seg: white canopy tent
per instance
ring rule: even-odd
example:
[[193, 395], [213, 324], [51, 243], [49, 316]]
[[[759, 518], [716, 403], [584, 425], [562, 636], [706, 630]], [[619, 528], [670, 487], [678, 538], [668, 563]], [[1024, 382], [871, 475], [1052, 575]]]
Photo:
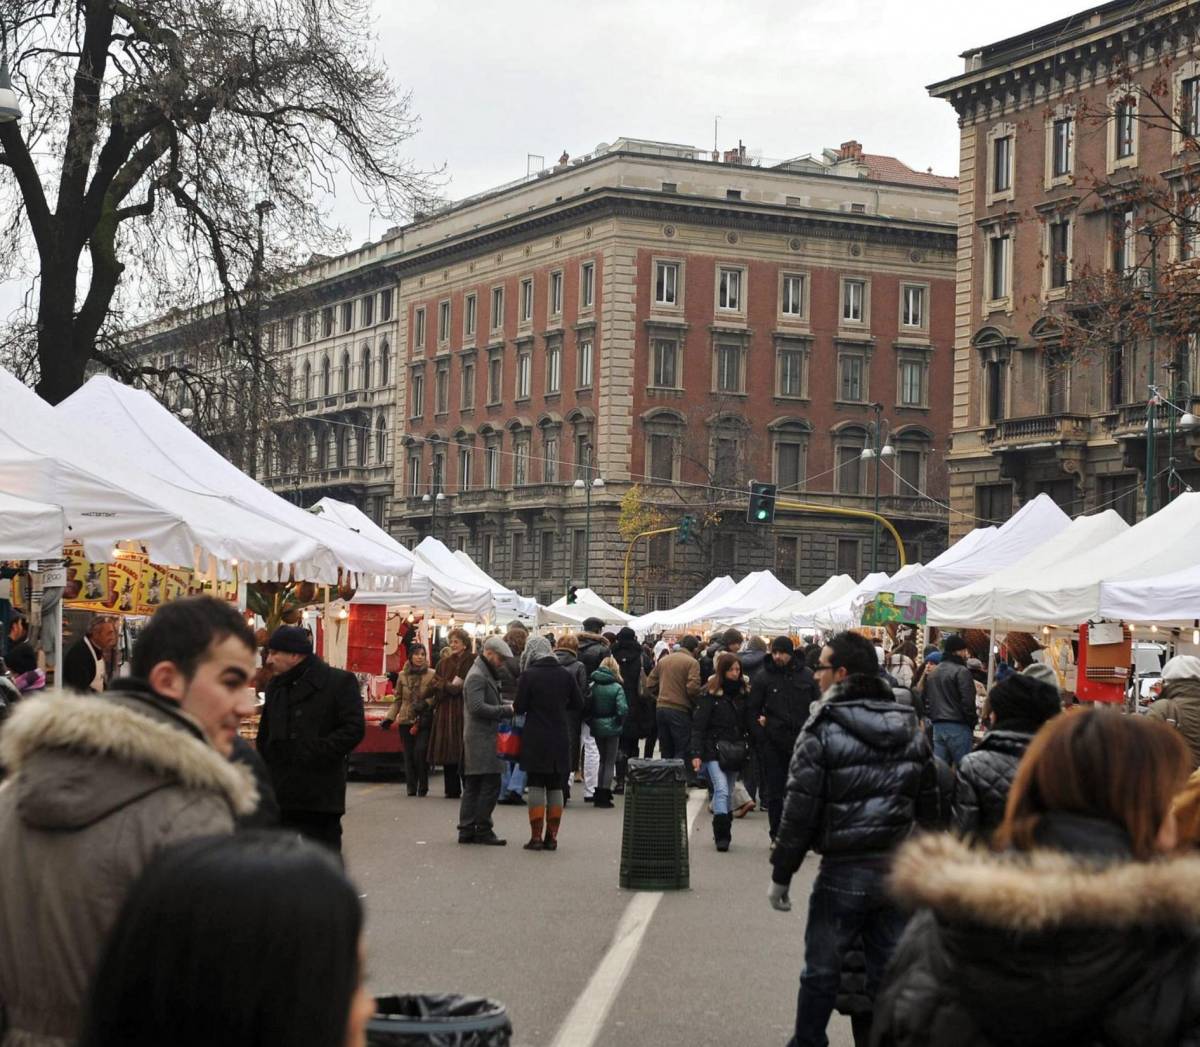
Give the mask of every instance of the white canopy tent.
[[985, 626], [994, 621], [1005, 624], [1015, 621], [1013, 615], [1021, 616], [1022, 610], [1000, 590], [1037, 586], [1047, 573], [1065, 560], [1098, 546], [1129, 529], [1129, 525], [1112, 509], [1095, 515], [1079, 517], [1071, 522], [1068, 527], [1039, 545], [1017, 562], [966, 586], [928, 598], [928, 620], [929, 625]]
[[576, 591], [576, 603], [568, 604], [565, 596], [547, 606], [541, 606], [538, 610], [539, 624], [546, 623], [565, 624], [579, 626], [589, 618], [602, 619], [607, 626], [623, 626], [629, 624], [631, 617], [603, 600], [593, 589], [579, 586]]
[[[71, 425], [106, 461], [123, 460], [125, 469], [148, 478], [156, 491], [167, 484], [210, 506], [212, 521], [221, 528], [229, 544], [244, 544], [261, 535], [261, 546], [222, 558], [241, 560], [243, 577], [273, 580], [279, 575], [278, 564], [294, 565], [295, 576], [318, 582], [337, 582], [339, 569], [357, 573], [359, 588], [399, 587], [411, 576], [414, 557], [401, 547], [386, 545], [291, 504], [258, 483], [220, 455], [150, 395], [98, 375], [51, 411], [58, 423]], [[146, 542], [141, 533], [125, 535]], [[169, 562], [191, 562], [190, 556], [186, 561], [174, 556]]]
[[654, 617], [659, 630], [676, 630], [693, 625], [722, 626], [740, 621], [763, 607], [775, 606], [796, 593], [780, 582], [770, 571], [750, 572], [731, 588], [703, 602], [697, 601], [690, 606], [682, 605], [673, 612], [660, 612]]
[[733, 589], [736, 585], [730, 576], [721, 576], [711, 580], [708, 584], [690, 598], [674, 608], [662, 611], [653, 611], [630, 619], [628, 624], [640, 635], [661, 631], [665, 627], [660, 624], [660, 619], [688, 612], [691, 608], [711, 602]]
[[1200, 565], [1187, 570], [1121, 582], [1101, 582], [1100, 612], [1103, 617], [1131, 622], [1162, 623], [1172, 622], [1191, 626], [1200, 616]]
[[31, 560], [61, 557], [66, 531], [66, 519], [63, 509], [59, 506], [33, 501], [0, 491], [0, 559]]
[[452, 583], [456, 586], [487, 592], [490, 602], [490, 608], [486, 616], [490, 621], [503, 622], [515, 617], [533, 619], [536, 614], [536, 602], [525, 597], [493, 580], [470, 561], [465, 562], [439, 540], [431, 536], [427, 536], [413, 549], [420, 569], [436, 583]]
[[[535, 599], [522, 596], [514, 590], [504, 587], [484, 571], [462, 550], [455, 550], [453, 554], [471, 576], [477, 578], [494, 593], [511, 594], [511, 603], [514, 616], [528, 622], [535, 622], [538, 614], [538, 606]], [[510, 600], [506, 594], [505, 601]]]
[[889, 581], [901, 582], [909, 575], [921, 569], [921, 564], [909, 564], [890, 577], [883, 572], [869, 573], [862, 581], [840, 596], [822, 606], [811, 606], [792, 615], [791, 629], [798, 632], [811, 630], [834, 631], [849, 628], [858, 624], [861, 604], [877, 591], [888, 591], [879, 587]]
[[[1146, 583], [1145, 594], [1152, 595], [1151, 580], [1172, 574], [1191, 575], [1200, 565], [1200, 493], [1184, 493], [1142, 522], [1039, 573], [1038, 577], [997, 586], [995, 600], [1003, 601], [1005, 625], [1032, 629], [1045, 624], [1072, 627], [1106, 613], [1101, 588], [1107, 584], [1111, 616], [1137, 621], [1153, 620], [1147, 612], [1150, 607], [1135, 607], [1120, 601], [1137, 592], [1132, 583]], [[1161, 592], [1159, 610], [1186, 608], [1186, 590], [1181, 583], [1179, 591], [1180, 604], [1169, 605]], [[1114, 589], [1118, 583], [1131, 583], [1131, 589]], [[1117, 609], [1134, 612], [1128, 615], [1111, 613]], [[1196, 616], [1194, 610], [1185, 617]]]
[[808, 595], [798, 594], [786, 599], [777, 605], [748, 616], [744, 624], [750, 630], [757, 633], [780, 634], [792, 631], [792, 621], [808, 611], [824, 607], [846, 595], [857, 588], [857, 584], [851, 576], [843, 574], [833, 576]]

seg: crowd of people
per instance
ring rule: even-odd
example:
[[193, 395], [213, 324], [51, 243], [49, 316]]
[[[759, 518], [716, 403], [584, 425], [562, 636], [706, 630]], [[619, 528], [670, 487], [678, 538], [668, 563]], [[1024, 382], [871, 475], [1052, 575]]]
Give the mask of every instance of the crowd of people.
[[[708, 790], [715, 850], [730, 850], [735, 818], [758, 805], [767, 812], [770, 906], [790, 913], [792, 880], [811, 851], [821, 858], [807, 902], [805, 949], [791, 1045], [824, 1045], [834, 1009], [850, 1016], [856, 1045], [1161, 1044], [1200, 1042], [1200, 658], [1181, 654], [1165, 664], [1162, 694], [1145, 715], [1066, 705], [1052, 669], [1036, 663], [1002, 673], [991, 687], [959, 635], [921, 653], [909, 642], [886, 653], [865, 636], [848, 631], [798, 650], [790, 637], [745, 640], [738, 631], [649, 642], [590, 620], [579, 633], [533, 634], [518, 623], [476, 644], [460, 629], [435, 654], [413, 644], [381, 729], [403, 731], [408, 795], [427, 796], [431, 769], [441, 767], [446, 795], [458, 799], [458, 842], [501, 847], [493, 819], [497, 803], [527, 806], [530, 852], [557, 851], [570, 792], [604, 810], [624, 788], [629, 760], [654, 754], [681, 761], [694, 787]], [[127, 677], [100, 677], [106, 631], [90, 630], [73, 693], [38, 694], [8, 667], [0, 757], [0, 1024], [6, 1047], [243, 1043], [362, 1047], [374, 1004], [363, 985], [363, 908], [340, 863], [347, 758], [366, 730], [356, 679], [315, 655], [307, 630], [285, 624], [267, 636], [265, 700], [254, 745], [238, 731], [254, 708], [260, 641], [233, 607], [215, 600], [191, 597], [162, 607], [138, 637]], [[25, 624], [15, 621], [7, 639], [19, 662]], [[502, 734], [519, 736], [519, 747], [499, 748]]]

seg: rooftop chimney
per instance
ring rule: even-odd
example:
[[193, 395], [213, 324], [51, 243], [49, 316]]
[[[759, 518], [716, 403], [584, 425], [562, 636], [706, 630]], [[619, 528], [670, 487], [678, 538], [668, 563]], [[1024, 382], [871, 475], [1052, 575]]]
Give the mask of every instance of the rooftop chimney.
[[841, 144], [838, 155], [839, 161], [844, 160], [860, 160], [862, 156], [862, 146], [857, 140], [850, 140]]

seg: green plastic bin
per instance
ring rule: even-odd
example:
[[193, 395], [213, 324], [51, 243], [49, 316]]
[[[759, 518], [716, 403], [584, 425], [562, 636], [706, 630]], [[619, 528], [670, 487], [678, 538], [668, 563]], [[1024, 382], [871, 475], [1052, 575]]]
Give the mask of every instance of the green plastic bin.
[[620, 871], [620, 888], [637, 890], [684, 890], [690, 887], [687, 816], [687, 779], [685, 766], [682, 760], [635, 760], [629, 760], [627, 769]]

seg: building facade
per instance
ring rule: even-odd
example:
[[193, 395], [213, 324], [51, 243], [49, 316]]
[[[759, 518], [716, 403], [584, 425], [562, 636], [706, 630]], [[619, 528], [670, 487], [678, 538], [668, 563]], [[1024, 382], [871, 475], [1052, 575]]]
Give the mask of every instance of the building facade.
[[[952, 537], [979, 523], [1004, 521], [1023, 501], [1045, 491], [1073, 516], [1112, 507], [1132, 523], [1200, 476], [1197, 436], [1174, 425], [1195, 403], [1197, 356], [1190, 321], [1168, 327], [1153, 320], [1176, 310], [1167, 289], [1196, 256], [1195, 133], [1200, 125], [1200, 57], [1196, 44], [1196, 3], [1119, 1], [965, 54], [964, 74], [929, 88], [956, 108], [961, 127], [952, 442], [949, 458]], [[1131, 319], [1126, 326], [1111, 321], [1124, 309]], [[1152, 321], [1139, 327], [1133, 318], [1148, 313]]]

